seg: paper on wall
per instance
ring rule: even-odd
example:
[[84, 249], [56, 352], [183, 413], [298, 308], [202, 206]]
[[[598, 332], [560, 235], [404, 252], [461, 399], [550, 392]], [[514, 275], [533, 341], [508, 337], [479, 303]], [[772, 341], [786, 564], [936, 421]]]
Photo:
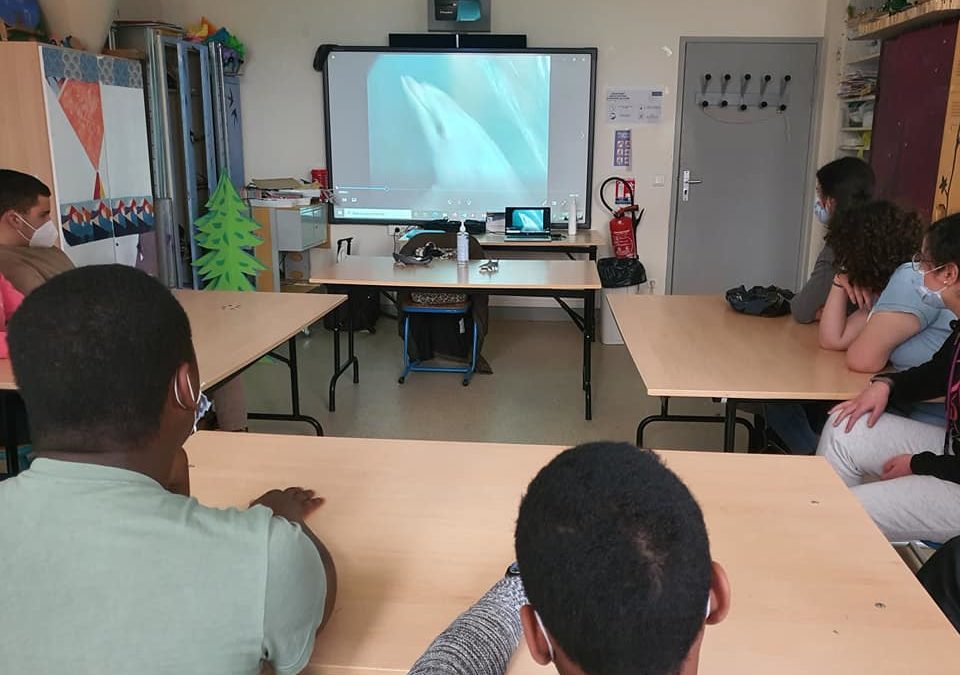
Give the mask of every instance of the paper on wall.
[[628, 129], [626, 130], [616, 130], [614, 133], [614, 159], [613, 164], [614, 168], [631, 168], [632, 164], [632, 132]]
[[607, 124], [642, 123], [657, 123], [661, 121], [664, 92], [664, 88], [618, 88], [608, 87], [606, 92]]

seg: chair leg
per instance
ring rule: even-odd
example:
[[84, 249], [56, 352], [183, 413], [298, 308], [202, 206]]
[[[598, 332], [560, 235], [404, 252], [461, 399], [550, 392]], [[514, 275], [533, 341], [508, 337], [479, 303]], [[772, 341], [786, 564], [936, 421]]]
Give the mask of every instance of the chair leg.
[[476, 372], [476, 368], [478, 357], [478, 327], [476, 321], [474, 321], [473, 326], [472, 345], [471, 358], [469, 370], [465, 375], [462, 384], [464, 386], [468, 386], [474, 373]]
[[403, 353], [402, 357], [403, 369], [401, 376], [397, 379], [399, 384], [403, 384], [410, 371], [412, 365], [409, 356], [409, 331], [410, 315], [408, 313], [404, 319], [403, 346]]

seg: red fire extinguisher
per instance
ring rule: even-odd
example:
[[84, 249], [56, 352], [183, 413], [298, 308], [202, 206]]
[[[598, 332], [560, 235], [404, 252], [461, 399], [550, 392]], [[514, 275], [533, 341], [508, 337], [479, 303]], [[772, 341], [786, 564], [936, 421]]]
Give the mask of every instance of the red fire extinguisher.
[[[619, 177], [611, 177], [604, 181], [600, 188], [600, 198], [603, 205], [610, 213], [612, 217], [609, 223], [612, 247], [616, 258], [638, 258], [636, 231], [644, 213], [635, 202], [634, 189], [626, 179]], [[612, 183], [618, 183], [623, 186], [629, 200], [629, 204], [618, 209], [613, 209], [606, 200], [604, 193], [607, 186]]]

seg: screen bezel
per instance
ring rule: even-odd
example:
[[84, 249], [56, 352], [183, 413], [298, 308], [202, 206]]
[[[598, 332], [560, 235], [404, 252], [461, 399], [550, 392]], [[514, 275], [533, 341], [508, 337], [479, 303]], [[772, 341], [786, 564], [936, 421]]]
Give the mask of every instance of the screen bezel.
[[[598, 49], [593, 47], [581, 48], [538, 48], [516, 49], [472, 48], [459, 49], [455, 48], [407, 48], [338, 46], [330, 49], [330, 54], [338, 52], [382, 53], [448, 54], [453, 53], [500, 54], [586, 55], [590, 57], [590, 94], [586, 184], [584, 188], [584, 222], [578, 221], [578, 229], [591, 229], [591, 212], [593, 175], [596, 105], [596, 86]], [[330, 103], [328, 67], [323, 67], [324, 123], [326, 165], [329, 187], [333, 189], [335, 170], [332, 157], [330, 119]], [[407, 220], [399, 221], [347, 218], [335, 216], [335, 208], [330, 208], [330, 223], [335, 224], [386, 225], [391, 226], [397, 224], [421, 226], [432, 221], [426, 220]]]
[[552, 214], [551, 207], [529, 206], [525, 207], [506, 207], [504, 213], [505, 234], [528, 234], [520, 230], [512, 229], [513, 217], [515, 211], [539, 211], [543, 212], [544, 228], [538, 232], [548, 234], [552, 231], [553, 225], [550, 219]]

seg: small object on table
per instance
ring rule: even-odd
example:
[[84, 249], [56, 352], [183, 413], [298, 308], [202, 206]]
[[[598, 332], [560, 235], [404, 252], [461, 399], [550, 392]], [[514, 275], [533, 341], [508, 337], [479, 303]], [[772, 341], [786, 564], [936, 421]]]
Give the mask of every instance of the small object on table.
[[499, 260], [488, 260], [479, 267], [479, 271], [482, 273], [489, 273], [487, 274], [497, 273], [499, 270]]

